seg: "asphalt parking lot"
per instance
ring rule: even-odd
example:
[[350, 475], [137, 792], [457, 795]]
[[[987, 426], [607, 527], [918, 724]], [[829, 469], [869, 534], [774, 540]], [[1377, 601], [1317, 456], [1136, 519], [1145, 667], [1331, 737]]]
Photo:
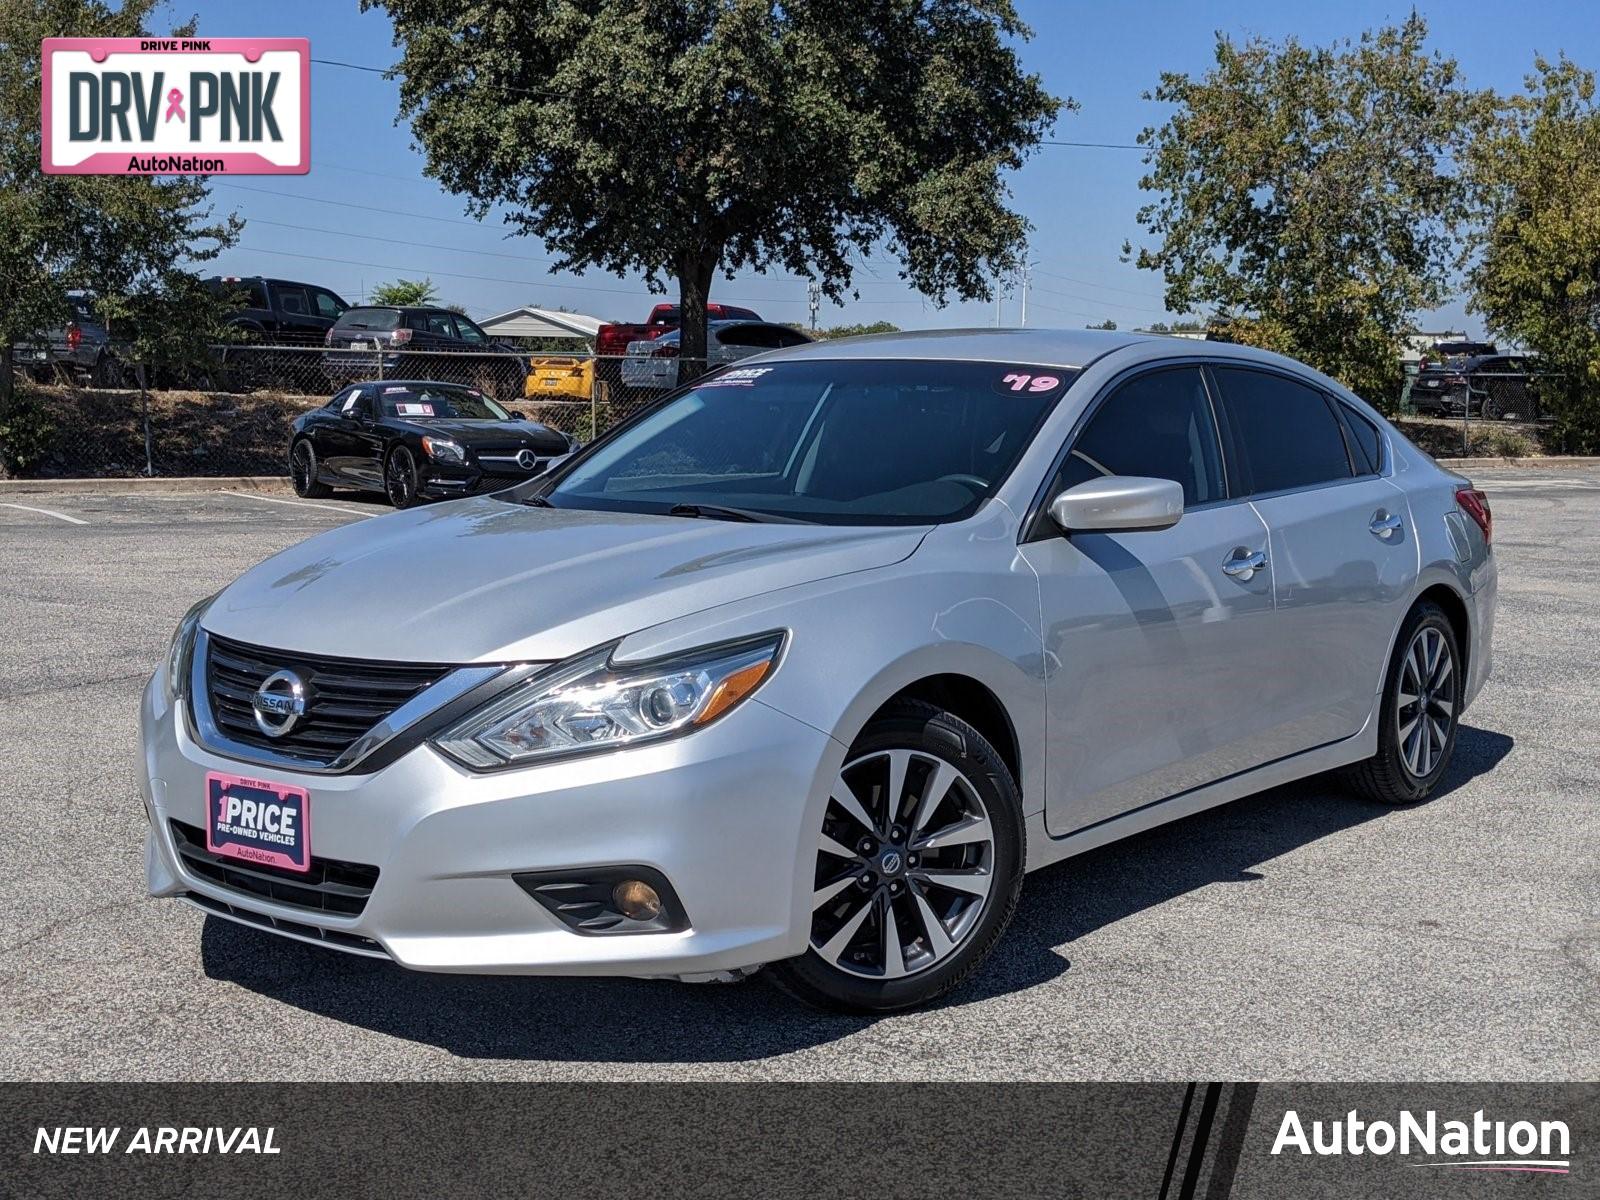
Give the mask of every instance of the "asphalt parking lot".
[[763, 983], [695, 987], [658, 982], [431, 976], [286, 941], [143, 896], [143, 814], [133, 782], [137, 696], [186, 606], [273, 552], [326, 528], [386, 511], [373, 503], [220, 493], [0, 495], [0, 1075], [8, 1080], [575, 1079], [1597, 1079], [1600, 1067], [1600, 468], [1477, 471], [1494, 504], [1501, 585], [1495, 679], [1465, 719], [1451, 775], [1431, 802], [1404, 811], [1368, 807], [1325, 778], [1278, 789], [1034, 874], [1008, 938], [976, 982], [933, 1009], [873, 1021], [811, 1013]]

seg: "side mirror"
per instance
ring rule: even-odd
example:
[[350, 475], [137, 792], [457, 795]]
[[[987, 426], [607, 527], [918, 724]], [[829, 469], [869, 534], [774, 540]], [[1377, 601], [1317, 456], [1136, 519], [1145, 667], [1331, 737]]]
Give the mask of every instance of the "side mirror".
[[1146, 477], [1110, 476], [1083, 482], [1058, 494], [1049, 505], [1049, 516], [1063, 532], [1125, 532], [1158, 530], [1173, 527], [1183, 514], [1183, 487], [1176, 481]]

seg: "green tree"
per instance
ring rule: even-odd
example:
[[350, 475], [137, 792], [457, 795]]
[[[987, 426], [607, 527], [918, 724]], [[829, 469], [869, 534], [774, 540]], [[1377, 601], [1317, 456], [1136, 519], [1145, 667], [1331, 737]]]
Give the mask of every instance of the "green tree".
[[1018, 167], [1065, 106], [1020, 66], [1014, 43], [1031, 35], [1008, 0], [906, 0], [884, 5], [831, 0], [575, 0], [531, 5], [522, 0], [362, 0], [389, 13], [400, 49], [401, 109], [427, 156], [427, 170], [481, 217], [501, 203], [514, 230], [540, 238], [560, 256], [555, 268], [639, 272], [654, 291], [675, 279], [683, 318], [682, 354], [693, 359], [705, 351], [705, 305], [716, 273], [775, 268], [816, 281], [837, 302], [850, 289], [853, 259], [886, 242], [912, 286], [935, 299], [988, 297], [991, 278], [1012, 273], [1028, 225], [1008, 207], [1003, 172]]
[[828, 340], [849, 337], [898, 332], [900, 327], [888, 321], [878, 321], [866, 324], [848, 324], [806, 331], [817, 340]]
[[1565, 441], [1575, 449], [1600, 450], [1600, 105], [1596, 104], [1595, 75], [1564, 58], [1554, 63], [1539, 59], [1522, 95], [1509, 99], [1495, 128], [1473, 144], [1470, 173], [1483, 217], [1476, 259], [1469, 275], [1472, 309], [1483, 314], [1491, 332], [1538, 352], [1551, 377], [1541, 381], [1541, 390], [1558, 421]]
[[1116, 321], [1108, 318], [1098, 323], [1086, 325], [1085, 329], [1108, 331], [1115, 331], [1118, 327]]
[[1462, 243], [1468, 196], [1458, 158], [1491, 105], [1486, 95], [1465, 88], [1454, 61], [1426, 51], [1427, 24], [1415, 13], [1403, 23], [1324, 47], [1253, 39], [1241, 45], [1219, 34], [1213, 68], [1200, 78], [1166, 72], [1149, 98], [1175, 108], [1168, 121], [1139, 135], [1148, 150], [1141, 187], [1159, 197], [1139, 211], [1139, 220], [1155, 243], [1138, 251], [1137, 265], [1163, 273], [1169, 310], [1209, 307], [1224, 336], [1295, 355], [1377, 403], [1393, 404], [1400, 385], [1399, 340], [1417, 311], [1436, 307], [1448, 298]]
[[[68, 290], [85, 289], [97, 295], [102, 313], [114, 318], [119, 299], [139, 292], [158, 295], [191, 287], [184, 265], [209, 259], [237, 239], [238, 219], [213, 220], [203, 179], [45, 174], [41, 172], [41, 39], [52, 36], [148, 36], [147, 19], [158, 0], [126, 0], [116, 12], [96, 0], [5, 0], [0, 5], [0, 408], [13, 405], [12, 347], [68, 322]], [[193, 29], [186, 27], [172, 31], [180, 37]]]
[[373, 288], [369, 298], [371, 303], [380, 305], [405, 307], [435, 305], [438, 301], [438, 291], [431, 278], [409, 280], [401, 278], [391, 283], [380, 284]]

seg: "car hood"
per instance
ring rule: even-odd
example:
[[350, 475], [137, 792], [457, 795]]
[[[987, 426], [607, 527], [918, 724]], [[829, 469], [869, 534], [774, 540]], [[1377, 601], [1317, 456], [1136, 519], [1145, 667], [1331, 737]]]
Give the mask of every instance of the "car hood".
[[471, 449], [530, 449], [542, 457], [566, 452], [569, 443], [563, 435], [543, 425], [526, 421], [463, 421], [443, 419], [423, 421], [392, 421], [395, 426], [422, 435], [450, 438]]
[[300, 543], [250, 570], [220, 594], [201, 622], [213, 634], [248, 643], [315, 654], [377, 660], [454, 663], [556, 660], [668, 620], [793, 585], [892, 564], [912, 554], [928, 527], [874, 528], [742, 523], [652, 515], [530, 507], [482, 497], [358, 521]]

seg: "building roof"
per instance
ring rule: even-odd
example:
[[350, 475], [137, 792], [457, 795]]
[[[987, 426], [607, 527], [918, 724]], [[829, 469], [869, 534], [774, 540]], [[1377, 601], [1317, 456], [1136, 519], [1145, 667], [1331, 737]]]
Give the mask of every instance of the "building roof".
[[493, 336], [505, 338], [574, 338], [593, 339], [599, 327], [607, 322], [600, 318], [578, 313], [524, 306], [478, 322], [481, 328]]

